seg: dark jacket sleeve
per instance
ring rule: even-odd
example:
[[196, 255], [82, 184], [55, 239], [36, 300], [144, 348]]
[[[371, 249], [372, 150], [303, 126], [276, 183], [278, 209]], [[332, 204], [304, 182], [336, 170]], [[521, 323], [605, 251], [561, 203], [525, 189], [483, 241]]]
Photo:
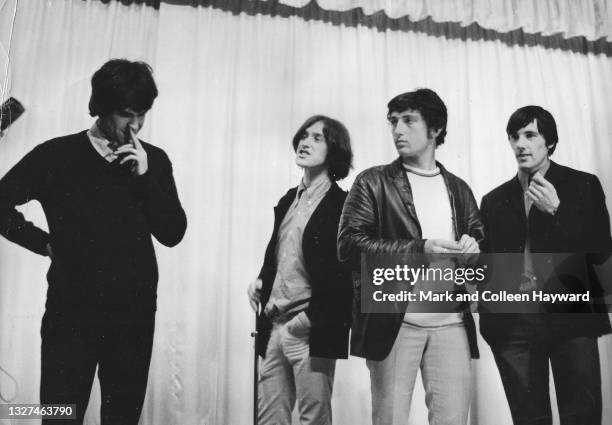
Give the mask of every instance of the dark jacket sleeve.
[[477, 203], [472, 192], [470, 188], [466, 184], [466, 204], [467, 212], [466, 214], [468, 230], [468, 235], [474, 238], [479, 244], [485, 238], [483, 220], [482, 222], [481, 212], [478, 207]]
[[269, 241], [265, 252], [264, 261], [260, 270], [258, 277], [261, 281], [266, 281], [274, 278], [274, 274], [276, 273], [276, 266], [274, 256], [274, 251], [276, 244], [276, 238], [272, 237]]
[[275, 255], [277, 240], [277, 235], [280, 222], [286, 213], [286, 209], [294, 199], [297, 188], [293, 188], [288, 190], [286, 194], [281, 197], [274, 209], [274, 219], [273, 230], [265, 252], [264, 261], [261, 269], [258, 278], [265, 282], [274, 279], [277, 267]]
[[338, 257], [341, 262], [350, 262], [355, 270], [359, 269], [361, 253], [377, 254], [422, 253], [425, 243], [425, 239], [386, 239], [380, 236], [380, 231], [378, 223], [382, 220], [378, 217], [377, 195], [382, 197], [382, 193], [376, 193], [385, 190], [381, 183], [375, 184], [369, 176], [362, 173], [355, 181], [347, 197], [340, 220], [338, 238]]
[[316, 262], [309, 264], [309, 272], [316, 280], [316, 284], [312, 284], [313, 296], [308, 309], [308, 315], [313, 323], [332, 327], [336, 326], [340, 327], [349, 325], [350, 314], [343, 314], [350, 311], [350, 305], [352, 290], [351, 274], [346, 265], [339, 262], [337, 256], [337, 249], [336, 236], [338, 232], [338, 225], [344, 201], [346, 197], [346, 192], [341, 192], [331, 205], [327, 213], [327, 217], [323, 226], [316, 232], [312, 242], [307, 248], [314, 253], [309, 253], [308, 258], [316, 258]]
[[26, 219], [15, 207], [26, 203], [32, 200], [39, 199], [47, 159], [42, 146], [38, 146], [29, 153], [10, 170], [0, 181], [0, 234], [9, 240], [40, 255], [46, 255], [46, 246], [49, 241], [49, 234]]
[[480, 210], [482, 226], [483, 233], [483, 237], [479, 241], [479, 246], [482, 253], [490, 253], [490, 243], [488, 237], [488, 213], [489, 215], [488, 206], [488, 197], [486, 194], [481, 201]]
[[148, 220], [151, 232], [156, 239], [162, 244], [169, 247], [177, 245], [182, 239], [185, 233], [187, 224], [185, 213], [180, 203], [173, 176], [171, 163], [164, 151], [158, 150], [155, 155], [148, 154], [153, 161], [149, 160], [149, 169], [144, 175], [136, 177], [136, 185], [137, 191], [142, 198], [144, 210]]
[[[258, 277], [262, 282], [262, 290], [261, 299], [262, 307], [266, 304], [271, 294], [273, 280], [274, 280], [277, 268], [275, 256], [276, 243], [277, 241], [276, 233], [273, 229], [272, 235], [267, 245], [262, 266], [259, 273]], [[276, 227], [276, 219], [275, 221], [275, 229]]]
[[[588, 254], [591, 261], [596, 264], [601, 264], [609, 257], [612, 250], [612, 240], [610, 230], [610, 220], [606, 205], [604, 192], [598, 178], [594, 175], [589, 175], [584, 185], [584, 192], [582, 196], [582, 205], [576, 202], [561, 202], [557, 211], [552, 218], [551, 236], [555, 235], [565, 240], [581, 240], [580, 249]], [[570, 232], [580, 231], [582, 233], [573, 236]], [[583, 227], [575, 225], [583, 222]]]

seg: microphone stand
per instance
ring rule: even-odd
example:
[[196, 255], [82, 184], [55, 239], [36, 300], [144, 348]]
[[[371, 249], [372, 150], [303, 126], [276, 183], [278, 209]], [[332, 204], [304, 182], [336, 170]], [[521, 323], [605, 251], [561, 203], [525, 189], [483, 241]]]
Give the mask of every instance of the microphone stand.
[[258, 322], [258, 318], [260, 310], [260, 305], [258, 302], [257, 306], [257, 310], [255, 313], [255, 329], [251, 332], [251, 336], [254, 342], [253, 371], [253, 424], [258, 425], [258, 389], [259, 367], [258, 344], [258, 331], [257, 326]]

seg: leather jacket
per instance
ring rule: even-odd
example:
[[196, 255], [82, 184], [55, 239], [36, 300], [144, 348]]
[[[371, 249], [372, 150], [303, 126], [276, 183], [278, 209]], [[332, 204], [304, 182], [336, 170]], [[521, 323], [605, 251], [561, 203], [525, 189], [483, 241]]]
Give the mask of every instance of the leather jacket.
[[[400, 158], [387, 165], [373, 167], [358, 175], [346, 200], [340, 221], [338, 240], [338, 253], [340, 261], [349, 262], [353, 271], [353, 314], [351, 344], [351, 354], [373, 360], [382, 361], [390, 352], [403, 320], [404, 312], [388, 313], [361, 313], [360, 257], [362, 252], [374, 254], [423, 253], [425, 241], [422, 237], [421, 227], [417, 217], [410, 184]], [[447, 188], [452, 212], [453, 230], [457, 241], [464, 233], [480, 242], [483, 238], [483, 227], [477, 205], [471, 190], [465, 182], [446, 170], [440, 163], [436, 163], [440, 170]], [[469, 310], [464, 313], [464, 325], [466, 329], [472, 358], [478, 358], [475, 327], [472, 315]]]

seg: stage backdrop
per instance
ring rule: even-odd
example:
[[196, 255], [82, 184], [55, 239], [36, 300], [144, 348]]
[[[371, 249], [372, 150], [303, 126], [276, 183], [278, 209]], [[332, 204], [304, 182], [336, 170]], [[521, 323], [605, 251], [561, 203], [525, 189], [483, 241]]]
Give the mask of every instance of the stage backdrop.
[[[386, 121], [386, 102], [396, 94], [422, 86], [436, 89], [449, 108], [448, 141], [438, 149], [438, 159], [472, 186], [477, 199], [517, 171], [504, 131], [508, 116], [519, 106], [538, 103], [551, 111], [557, 120], [561, 139], [553, 160], [598, 175], [608, 196], [608, 209], [612, 209], [612, 155], [612, 60], [607, 53], [580, 41], [567, 45], [539, 45], [534, 37], [493, 37], [474, 26], [464, 30], [457, 24], [417, 26], [412, 30], [387, 30], [304, 19], [298, 16], [237, 13], [215, 7], [192, 7], [162, 3], [159, 8], [77, 0], [0, 0], [1, 52], [8, 57], [3, 73], [4, 93], [20, 99], [28, 110], [0, 142], [0, 176], [36, 145], [49, 138], [86, 129], [93, 123], [87, 112], [90, 76], [107, 60], [114, 57], [145, 60], [153, 66], [160, 93], [140, 137], [165, 149], [173, 162], [177, 187], [189, 220], [187, 236], [176, 249], [157, 246], [160, 269], [156, 334], [146, 401], [141, 423], [165, 425], [249, 424], [251, 419], [252, 345], [249, 335], [254, 319], [246, 298], [246, 286], [257, 275], [273, 222], [272, 207], [286, 190], [299, 182], [300, 172], [294, 164], [290, 140], [300, 124], [313, 113], [329, 114], [345, 123], [351, 133], [355, 155], [355, 169], [341, 185], [348, 190], [357, 172], [370, 166], [390, 162], [396, 155]], [[19, 389], [13, 402], [28, 403], [38, 401], [40, 350], [39, 328], [44, 306], [48, 260], [0, 239], [0, 365], [16, 378]], [[369, 376], [363, 359], [338, 361], [333, 402], [335, 424], [370, 424]], [[502, 386], [488, 346], [480, 339], [481, 359], [473, 363], [475, 394], [471, 414], [471, 424], [512, 424]], [[612, 400], [612, 339], [600, 339], [604, 400]], [[409, 424], [427, 423], [423, 391], [418, 383]], [[86, 423], [98, 425], [99, 389], [95, 386]], [[45, 227], [41, 207], [32, 202], [22, 208], [28, 218]], [[9, 398], [16, 391], [11, 380], [0, 372], [0, 391]], [[612, 423], [612, 405], [604, 403], [604, 423]]]

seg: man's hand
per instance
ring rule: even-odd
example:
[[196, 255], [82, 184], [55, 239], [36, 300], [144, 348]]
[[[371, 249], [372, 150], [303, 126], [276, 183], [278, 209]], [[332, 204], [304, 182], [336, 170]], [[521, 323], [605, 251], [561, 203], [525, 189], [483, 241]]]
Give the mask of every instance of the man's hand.
[[527, 196], [540, 211], [553, 215], [555, 214], [560, 203], [555, 187], [541, 175], [538, 171], [533, 177], [531, 182], [526, 192]]
[[461, 254], [457, 258], [459, 265], [470, 265], [475, 263], [478, 259], [480, 251], [478, 243], [474, 238], [466, 234], [463, 234], [458, 242], [461, 248]]
[[140, 176], [146, 173], [148, 169], [148, 159], [147, 154], [142, 145], [130, 127], [129, 129], [130, 139], [130, 143], [121, 146], [114, 152], [118, 155], [126, 154], [120, 162], [121, 165], [129, 161], [133, 161], [131, 171], [133, 175]]
[[467, 234], [463, 234], [458, 242], [461, 250], [461, 253], [466, 254], [471, 254], [480, 253], [479, 245], [475, 239]]
[[436, 239], [426, 239], [424, 246], [424, 254], [434, 254], [461, 253], [461, 247], [458, 242], [448, 240]]
[[258, 311], [258, 306], [260, 302], [261, 293], [262, 285], [262, 279], [256, 279], [252, 281], [248, 288], [248, 296], [250, 304], [253, 310], [257, 313]]
[[303, 337], [309, 334], [311, 327], [311, 323], [305, 311], [299, 313], [288, 322], [286, 326], [288, 332], [296, 337]]

